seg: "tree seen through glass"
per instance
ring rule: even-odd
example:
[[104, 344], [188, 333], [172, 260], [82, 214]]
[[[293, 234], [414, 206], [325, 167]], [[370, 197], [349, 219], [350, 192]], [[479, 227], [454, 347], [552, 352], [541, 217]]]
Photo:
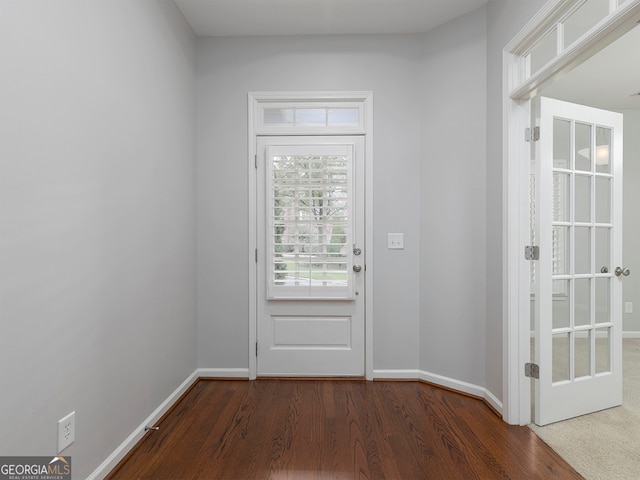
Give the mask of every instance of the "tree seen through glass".
[[272, 197], [273, 219], [273, 280], [275, 285], [308, 285], [331, 286], [347, 284], [348, 222], [348, 161], [346, 156], [324, 156], [296, 155], [296, 156], [273, 156], [273, 193]]

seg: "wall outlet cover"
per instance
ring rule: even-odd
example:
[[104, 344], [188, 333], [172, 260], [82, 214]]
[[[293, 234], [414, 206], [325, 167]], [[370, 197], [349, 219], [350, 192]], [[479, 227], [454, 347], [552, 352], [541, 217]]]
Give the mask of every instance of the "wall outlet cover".
[[63, 418], [58, 421], [58, 453], [59, 453], [73, 443], [75, 439], [75, 410]]

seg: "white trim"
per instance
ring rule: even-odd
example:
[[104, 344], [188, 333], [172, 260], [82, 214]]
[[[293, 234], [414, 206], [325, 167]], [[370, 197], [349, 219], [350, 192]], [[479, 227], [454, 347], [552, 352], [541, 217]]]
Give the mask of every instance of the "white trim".
[[437, 374], [425, 371], [420, 371], [419, 379], [431, 383], [475, 396], [485, 400], [496, 410], [501, 414], [503, 413], [503, 405], [496, 396], [484, 387]]
[[[631, 339], [640, 338], [640, 331], [623, 331], [622, 334], [622, 339], [626, 338]], [[596, 338], [608, 338], [607, 335], [602, 332], [597, 332]], [[530, 339], [534, 339], [535, 337], [535, 331], [531, 330], [533, 331], [530, 331]]]
[[421, 371], [417, 369], [375, 369], [373, 372], [373, 379], [378, 380], [416, 380], [420, 378]]
[[[568, 72], [616, 40], [635, 26], [640, 14], [640, 1], [633, 0], [624, 4], [611, 14], [596, 25], [570, 46], [557, 56], [538, 72], [534, 74], [520, 84], [516, 84], [510, 95], [512, 99], [523, 100], [529, 99], [538, 94], [540, 90], [551, 83], [558, 75]], [[527, 38], [533, 38], [530, 34]]]
[[89, 480], [100, 479], [105, 477], [128, 453], [142, 438], [145, 434], [145, 427], [154, 425], [180, 398], [195, 382], [199, 380], [198, 371], [197, 369], [149, 415], [92, 473], [86, 478]]
[[[362, 110], [364, 131], [361, 127], [356, 133], [348, 129], [324, 129], [317, 131], [306, 129], [282, 132], [288, 136], [294, 135], [313, 134], [327, 135], [334, 134], [365, 134], [365, 245], [364, 249], [365, 273], [365, 376], [367, 380], [373, 380], [373, 327], [374, 323], [373, 290], [374, 256], [373, 203], [373, 91], [355, 91], [351, 92], [248, 92], [248, 163], [249, 213], [248, 217], [249, 227], [248, 258], [253, 259], [257, 248], [257, 218], [256, 199], [257, 173], [255, 167], [256, 139], [260, 130], [256, 120], [259, 109], [259, 103], [292, 102], [358, 102], [362, 104]], [[255, 354], [255, 345], [257, 341], [257, 264], [253, 261], [249, 261], [249, 333], [248, 337], [249, 355], [249, 379], [255, 379], [257, 375], [257, 360]]]
[[257, 135], [255, 131], [256, 101], [254, 96], [258, 94], [248, 93], [248, 100], [248, 166], [248, 191], [249, 195], [248, 210], [248, 227], [249, 239], [248, 243], [249, 273], [249, 282], [248, 286], [249, 298], [249, 333], [248, 337], [249, 367], [249, 380], [255, 380], [257, 373], [257, 326], [256, 322], [257, 316], [257, 261], [251, 261], [257, 251], [257, 208], [256, 201], [257, 181], [256, 154], [256, 141]]
[[503, 55], [503, 229], [504, 247], [503, 296], [503, 417], [507, 423], [525, 425], [530, 423], [530, 381], [524, 377], [522, 365], [530, 358], [529, 334], [530, 324], [529, 310], [530, 296], [528, 263], [523, 261], [522, 250], [528, 239], [526, 232], [529, 215], [518, 215], [522, 208], [526, 208], [526, 194], [529, 188], [529, 177], [522, 174], [529, 162], [527, 145], [524, 141], [524, 128], [530, 121], [530, 98], [556, 76], [577, 66], [628, 31], [640, 15], [640, 0], [629, 0], [587, 32], [571, 46], [530, 78], [526, 78], [526, 63], [523, 56], [553, 25], [575, 6], [577, 0], [550, 0], [505, 48]]
[[549, 0], [509, 43], [505, 46], [505, 51], [518, 55], [525, 55], [535, 44], [539, 39], [543, 38], [556, 23], [558, 19], [565, 15], [573, 6], [573, 2], [564, 0]]
[[[96, 480], [106, 477], [128, 453], [132, 450], [145, 434], [145, 427], [154, 425], [169, 409], [173, 407], [184, 393], [195, 383], [201, 379], [213, 378], [232, 378], [249, 380], [249, 368], [198, 368], [148, 416], [146, 420], [142, 423], [88, 476], [86, 480]], [[502, 403], [489, 391], [482, 387], [447, 377], [416, 369], [408, 369], [404, 370], [394, 369], [380, 370], [372, 370], [372, 377], [366, 380], [383, 379], [394, 380], [400, 379], [413, 380], [420, 380], [481, 398], [488, 402], [497, 412], [502, 413]], [[640, 332], [636, 332], [640, 336]]]
[[421, 380], [432, 384], [459, 392], [464, 393], [483, 399], [495, 409], [498, 413], [502, 414], [503, 410], [503, 404], [495, 395], [485, 388], [480, 386], [448, 377], [418, 369], [377, 369], [373, 372], [375, 380]]
[[508, 85], [518, 73], [518, 63], [513, 57], [505, 52], [504, 59], [504, 76], [503, 89], [505, 97], [503, 104], [503, 198], [504, 257], [503, 286], [504, 295], [503, 304], [503, 366], [504, 370], [503, 385], [503, 416], [506, 423], [523, 425], [528, 423], [527, 412], [530, 417], [530, 396], [519, 394], [531, 386], [525, 380], [520, 368], [510, 369], [510, 366], [523, 365], [529, 361], [529, 349], [525, 348], [529, 341], [529, 322], [524, 329], [522, 323], [511, 319], [529, 318], [530, 303], [519, 301], [524, 293], [530, 298], [530, 272], [528, 263], [524, 258], [524, 245], [528, 244], [529, 236], [527, 221], [529, 217], [529, 208], [528, 190], [520, 187], [524, 181], [529, 186], [529, 161], [508, 161], [513, 158], [527, 158], [528, 145], [525, 140], [524, 134], [525, 128], [529, 126], [530, 102], [521, 103], [508, 99]]
[[199, 368], [197, 371], [199, 378], [203, 379], [212, 378], [226, 378], [249, 379], [250, 377], [249, 368]]
[[365, 340], [365, 378], [373, 381], [373, 357], [374, 335], [373, 331], [374, 319], [374, 254], [374, 216], [373, 212], [374, 198], [374, 151], [373, 147], [374, 135], [373, 92], [367, 92], [363, 98], [366, 136], [365, 134], [365, 253]]

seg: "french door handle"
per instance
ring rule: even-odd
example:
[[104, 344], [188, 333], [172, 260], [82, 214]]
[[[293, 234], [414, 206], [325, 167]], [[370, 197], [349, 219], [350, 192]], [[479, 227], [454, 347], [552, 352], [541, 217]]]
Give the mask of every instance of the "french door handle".
[[615, 270], [615, 275], [618, 277], [622, 276], [621, 275], [625, 276], [629, 276], [630, 274], [630, 269], [627, 267], [622, 268], [618, 266]]
[[357, 265], [353, 265], [353, 271], [357, 273], [361, 271], [362, 269], [361, 265], [355, 264]]

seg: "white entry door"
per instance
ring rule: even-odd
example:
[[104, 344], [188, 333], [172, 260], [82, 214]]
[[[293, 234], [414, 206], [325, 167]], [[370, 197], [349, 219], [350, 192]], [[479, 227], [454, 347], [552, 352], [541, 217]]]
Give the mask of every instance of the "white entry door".
[[318, 136], [314, 137], [259, 137], [257, 141], [258, 198], [257, 353], [257, 375], [262, 376], [363, 376], [365, 372], [364, 327], [364, 271], [365, 267], [364, 232], [364, 137]]
[[622, 262], [622, 176], [623, 118], [621, 114], [541, 97], [539, 104], [540, 141], [536, 142], [537, 184], [537, 226], [540, 260], [536, 264], [536, 356], [540, 368], [535, 401], [535, 424], [542, 425], [620, 405], [622, 401], [622, 282], [627, 272]]

